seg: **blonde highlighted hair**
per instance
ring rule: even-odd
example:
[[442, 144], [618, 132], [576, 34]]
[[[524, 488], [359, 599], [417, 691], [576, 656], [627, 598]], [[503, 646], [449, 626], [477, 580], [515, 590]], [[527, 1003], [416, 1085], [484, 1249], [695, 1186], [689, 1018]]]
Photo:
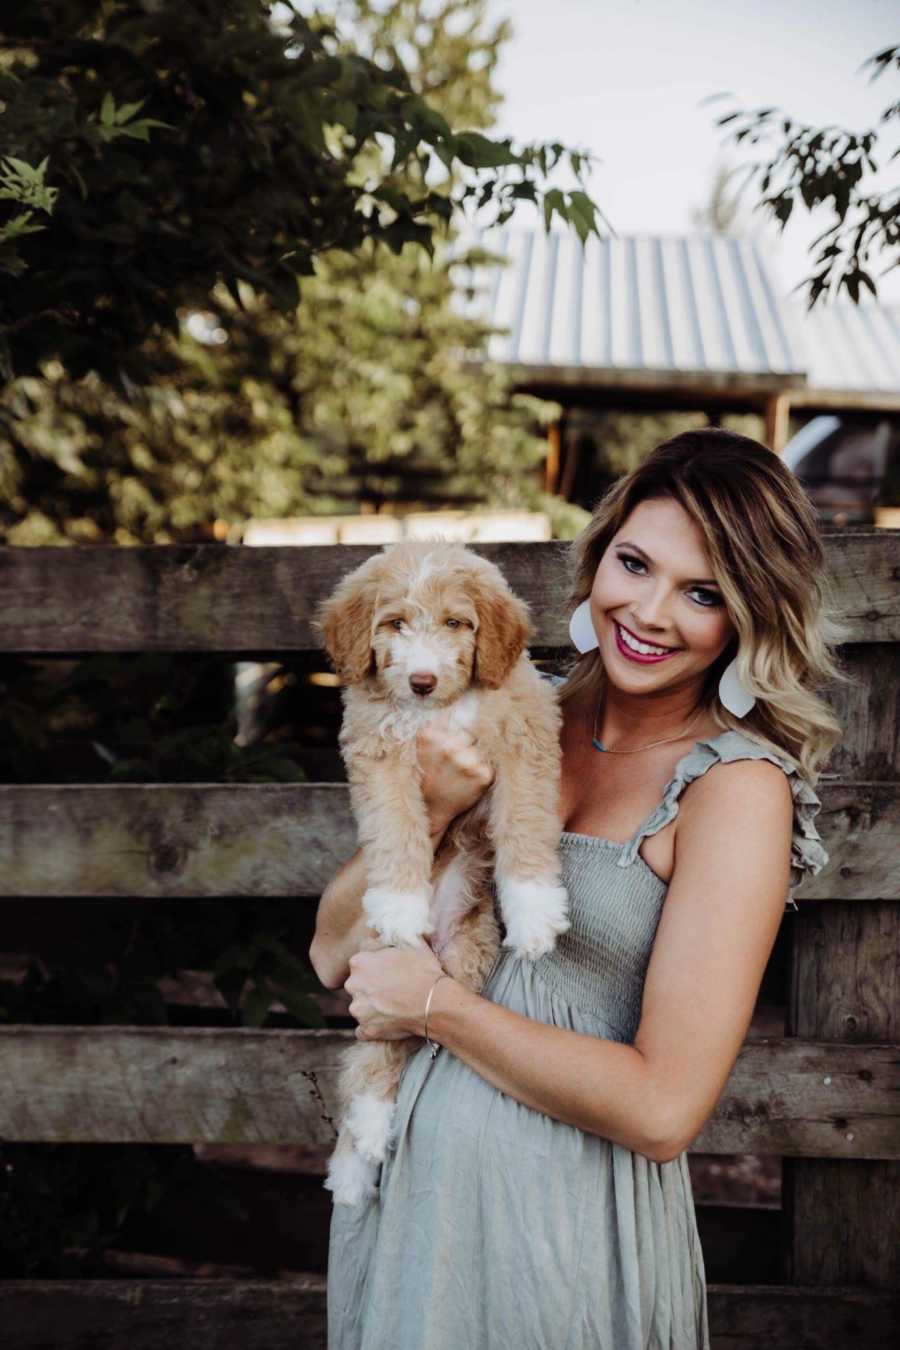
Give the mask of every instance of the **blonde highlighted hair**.
[[[699, 528], [737, 636], [708, 671], [701, 699], [721, 728], [739, 730], [788, 759], [812, 786], [842, 729], [819, 691], [827, 681], [843, 679], [830, 650], [843, 635], [829, 613], [822, 540], [812, 506], [794, 475], [775, 454], [750, 438], [711, 428], [681, 434], [655, 448], [639, 467], [615, 483], [596, 506], [592, 519], [572, 545], [574, 576], [570, 601], [572, 609], [589, 596], [601, 557], [634, 508], [643, 500], [665, 498], [678, 502]], [[718, 699], [718, 678], [736, 654], [741, 682], [756, 696], [756, 706], [744, 719], [736, 719]], [[560, 695], [567, 700], [588, 688], [597, 702], [602, 696], [606, 676], [596, 649], [577, 660]]]

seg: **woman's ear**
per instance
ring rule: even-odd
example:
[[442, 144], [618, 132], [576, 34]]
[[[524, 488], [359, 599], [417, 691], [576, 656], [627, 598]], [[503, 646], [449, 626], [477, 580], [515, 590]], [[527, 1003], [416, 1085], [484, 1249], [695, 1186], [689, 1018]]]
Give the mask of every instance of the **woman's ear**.
[[472, 595], [478, 618], [478, 627], [476, 635], [475, 676], [479, 683], [490, 688], [497, 688], [503, 683], [520, 657], [533, 630], [526, 605], [509, 591], [505, 584], [479, 581]]
[[322, 632], [326, 650], [342, 682], [349, 685], [361, 683], [373, 669], [372, 622], [377, 601], [380, 554], [368, 560], [343, 579], [329, 598], [321, 604], [315, 624]]

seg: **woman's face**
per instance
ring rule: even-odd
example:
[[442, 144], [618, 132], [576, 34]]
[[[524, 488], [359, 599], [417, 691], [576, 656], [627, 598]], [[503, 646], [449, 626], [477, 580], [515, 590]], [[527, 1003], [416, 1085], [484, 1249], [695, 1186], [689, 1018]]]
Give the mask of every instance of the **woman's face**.
[[707, 669], [726, 648], [735, 631], [713, 573], [701, 533], [685, 510], [672, 499], [650, 499], [637, 505], [612, 539], [596, 570], [590, 600], [591, 614], [608, 680], [615, 686], [632, 694], [653, 693], [700, 681]]

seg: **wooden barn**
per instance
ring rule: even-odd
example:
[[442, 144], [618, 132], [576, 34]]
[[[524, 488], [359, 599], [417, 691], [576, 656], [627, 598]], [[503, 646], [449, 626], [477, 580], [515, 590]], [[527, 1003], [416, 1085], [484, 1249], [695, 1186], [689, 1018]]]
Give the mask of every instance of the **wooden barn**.
[[460, 255], [478, 248], [485, 260], [457, 270], [463, 312], [497, 329], [488, 346], [488, 358], [510, 368], [518, 390], [559, 402], [564, 412], [549, 430], [545, 487], [590, 507], [595, 488], [587, 462], [596, 414], [604, 411], [648, 413], [694, 411], [716, 423], [728, 413], [757, 413], [765, 443], [781, 453], [793, 429], [817, 414], [838, 414], [869, 425], [886, 418], [900, 431], [900, 307], [844, 302], [818, 305], [809, 311], [801, 297], [787, 299], [761, 239], [711, 234], [590, 239], [583, 248], [575, 235], [509, 230], [464, 234], [455, 247]]

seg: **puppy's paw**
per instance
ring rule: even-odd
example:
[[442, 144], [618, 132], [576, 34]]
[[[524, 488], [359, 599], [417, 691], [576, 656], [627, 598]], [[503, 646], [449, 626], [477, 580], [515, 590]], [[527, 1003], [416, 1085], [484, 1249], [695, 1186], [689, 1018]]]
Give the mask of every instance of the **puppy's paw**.
[[378, 1173], [378, 1165], [354, 1150], [334, 1154], [330, 1161], [324, 1187], [332, 1192], [336, 1204], [356, 1205], [365, 1199], [376, 1194], [376, 1180]]
[[392, 1124], [395, 1104], [391, 1101], [376, 1097], [373, 1093], [362, 1093], [353, 1098], [346, 1113], [344, 1124], [353, 1137], [355, 1149], [367, 1159], [376, 1164], [383, 1162], [392, 1139]]
[[390, 945], [419, 945], [426, 934], [435, 931], [430, 919], [430, 893], [398, 892], [385, 887], [371, 887], [363, 894], [362, 907], [370, 925], [377, 929], [384, 942]]
[[558, 936], [569, 929], [568, 898], [564, 887], [550, 883], [508, 879], [499, 880], [498, 887], [502, 912], [506, 928], [506, 934], [502, 945], [513, 950], [516, 956], [534, 960], [553, 950]]

